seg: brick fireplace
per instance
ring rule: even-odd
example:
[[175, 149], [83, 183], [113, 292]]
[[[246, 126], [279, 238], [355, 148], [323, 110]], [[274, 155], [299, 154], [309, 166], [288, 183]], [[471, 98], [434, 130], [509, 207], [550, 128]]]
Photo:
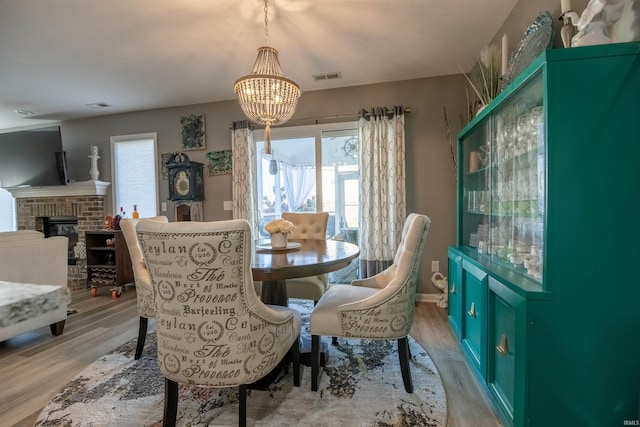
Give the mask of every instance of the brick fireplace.
[[[16, 200], [17, 230], [32, 230], [45, 231], [45, 218], [59, 217], [76, 218], [78, 229], [78, 242], [85, 242], [84, 230], [99, 230], [103, 228], [105, 215], [105, 196], [110, 183], [99, 181], [85, 181], [87, 182], [71, 183], [65, 186], [30, 187], [8, 189]], [[78, 288], [79, 284], [70, 280], [69, 287], [73, 289]], [[70, 273], [75, 266], [69, 265]]]

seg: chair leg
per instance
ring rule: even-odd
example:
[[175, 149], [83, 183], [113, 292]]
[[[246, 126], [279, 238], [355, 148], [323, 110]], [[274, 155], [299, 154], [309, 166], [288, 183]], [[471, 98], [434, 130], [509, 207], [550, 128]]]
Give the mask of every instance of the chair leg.
[[293, 366], [294, 386], [299, 387], [300, 385], [300, 341], [298, 336], [295, 341], [292, 347], [292, 358]]
[[144, 346], [146, 338], [148, 322], [148, 318], [140, 316], [139, 321], [139, 330], [137, 344], [135, 354], [135, 360], [140, 359]]
[[240, 385], [239, 388], [239, 427], [246, 427], [246, 421], [247, 399], [247, 385]]
[[312, 335], [312, 352], [311, 357], [312, 373], [311, 371], [312, 380], [311, 391], [317, 391], [318, 389], [319, 363], [320, 365], [320, 336], [316, 335]]
[[398, 339], [398, 347], [399, 359], [403, 381], [405, 389], [407, 393], [413, 393], [413, 387], [410, 370], [409, 359], [409, 354], [408, 339], [409, 338], [406, 337]]
[[163, 427], [175, 427], [176, 423], [177, 414], [178, 394], [178, 383], [167, 378], [165, 378], [165, 389], [164, 408]]

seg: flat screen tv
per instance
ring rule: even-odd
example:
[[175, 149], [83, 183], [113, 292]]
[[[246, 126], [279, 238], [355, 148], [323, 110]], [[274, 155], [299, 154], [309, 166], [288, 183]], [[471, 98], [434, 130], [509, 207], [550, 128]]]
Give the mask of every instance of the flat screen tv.
[[12, 187], [24, 185], [37, 186], [66, 185], [68, 181], [66, 175], [66, 161], [62, 145], [60, 126], [51, 126], [49, 127], [4, 133], [0, 133], [0, 187]]

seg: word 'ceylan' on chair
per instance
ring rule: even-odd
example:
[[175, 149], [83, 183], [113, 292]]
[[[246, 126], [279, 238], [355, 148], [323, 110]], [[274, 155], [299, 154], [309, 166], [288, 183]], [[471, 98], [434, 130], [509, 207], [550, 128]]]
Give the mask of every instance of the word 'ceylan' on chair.
[[280, 364], [288, 353], [293, 361], [294, 385], [300, 386], [299, 334], [301, 327], [301, 314], [287, 307], [266, 305], [259, 300], [254, 288], [251, 266], [253, 250], [253, 240], [250, 225], [245, 219], [213, 222], [178, 222], [165, 224], [142, 220], [136, 227], [138, 239], [150, 274], [153, 290], [157, 329], [157, 355], [160, 369], [165, 378], [164, 425], [175, 426], [178, 403], [178, 383], [218, 388], [239, 386], [239, 425], [246, 425], [247, 385], [264, 377]]
[[[135, 228], [140, 219], [121, 219], [120, 226], [127, 245], [131, 261], [133, 272], [136, 291], [138, 313], [139, 315], [139, 330], [136, 350], [134, 358], [138, 360], [141, 356], [145, 344], [148, 325], [148, 319], [155, 317], [153, 305], [152, 287], [149, 273], [144, 262], [143, 255], [137, 237]], [[167, 224], [168, 220], [166, 216], [147, 217], [146, 219]]]
[[[327, 212], [309, 213], [300, 213], [282, 212], [282, 218], [291, 222], [295, 225], [295, 229], [291, 237], [293, 239], [303, 239], [326, 240], [326, 232], [329, 215]], [[328, 284], [328, 274], [321, 274], [319, 275], [289, 279], [286, 280], [286, 290], [288, 298], [307, 299], [313, 300], [316, 303], [326, 291]]]
[[317, 392], [320, 360], [320, 336], [369, 339], [397, 339], [400, 365], [405, 389], [409, 394], [413, 392], [409, 363], [410, 358], [407, 338], [413, 322], [415, 306], [415, 297], [418, 273], [424, 247], [431, 222], [428, 216], [413, 213], [408, 216], [402, 232], [402, 238], [391, 266], [377, 275], [365, 279], [353, 281], [351, 285], [332, 285], [315, 306], [310, 318], [310, 330], [312, 337], [312, 390]]

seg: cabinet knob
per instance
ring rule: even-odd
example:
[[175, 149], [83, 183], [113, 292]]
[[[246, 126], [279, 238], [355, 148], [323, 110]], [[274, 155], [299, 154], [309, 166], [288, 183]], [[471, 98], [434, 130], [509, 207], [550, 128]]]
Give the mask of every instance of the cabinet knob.
[[507, 355], [509, 351], [508, 346], [508, 341], [506, 336], [505, 335], [501, 335], [500, 342], [498, 346], [496, 348], [498, 352], [501, 356], [505, 356]]
[[451, 295], [452, 294], [456, 294], [456, 285], [457, 284], [453, 283], [449, 291]]
[[468, 315], [474, 318], [476, 318], [477, 317], [476, 308], [475, 302], [472, 302], [470, 308], [468, 312]]

